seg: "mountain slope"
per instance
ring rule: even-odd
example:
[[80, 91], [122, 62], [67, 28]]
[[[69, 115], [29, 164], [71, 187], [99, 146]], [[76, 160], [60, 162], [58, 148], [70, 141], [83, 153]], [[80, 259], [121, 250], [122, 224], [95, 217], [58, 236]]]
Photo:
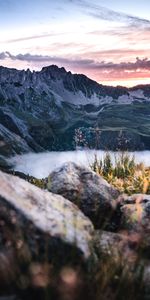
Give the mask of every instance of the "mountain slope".
[[[19, 70], [0, 67], [0, 154], [9, 156], [16, 153], [21, 153], [30, 151], [59, 150], [73, 149], [77, 144], [80, 145], [88, 144], [88, 146], [114, 150], [120, 148], [133, 150], [144, 149], [150, 149], [149, 136], [150, 138], [150, 85], [144, 86], [139, 86], [129, 89], [122, 87], [111, 87], [101, 85], [83, 75], [74, 74], [56, 66], [45, 67], [39, 72]], [[75, 135], [75, 131], [81, 135], [79, 139]]]

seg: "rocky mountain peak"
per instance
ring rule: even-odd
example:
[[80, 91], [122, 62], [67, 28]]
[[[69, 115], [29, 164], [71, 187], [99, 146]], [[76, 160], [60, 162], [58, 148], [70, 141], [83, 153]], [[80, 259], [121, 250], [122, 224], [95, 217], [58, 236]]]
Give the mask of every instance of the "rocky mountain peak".
[[0, 66], [0, 154], [4, 153], [8, 155], [32, 150], [36, 151], [47, 150], [70, 150], [75, 148], [74, 137], [76, 129], [81, 128], [86, 140], [92, 148], [96, 146], [95, 144], [96, 138], [94, 132], [89, 128], [99, 128], [101, 131], [99, 138], [98, 147], [102, 149], [117, 149], [120, 138], [120, 132], [123, 132], [123, 141], [127, 141], [126, 146], [124, 143], [122, 148], [133, 150], [134, 149], [149, 149], [149, 129], [150, 91], [149, 86], [142, 86], [130, 89], [118, 86], [118, 87], [105, 86], [98, 83], [81, 74], [73, 74], [55, 65], [43, 67], [41, 71], [19, 70], [4, 67]]
[[67, 72], [64, 67], [59, 68], [57, 65], [51, 65], [49, 66], [43, 67], [41, 71], [39, 72], [42, 74], [46, 74], [48, 76], [52, 79], [60, 79], [66, 75], [67, 73]]

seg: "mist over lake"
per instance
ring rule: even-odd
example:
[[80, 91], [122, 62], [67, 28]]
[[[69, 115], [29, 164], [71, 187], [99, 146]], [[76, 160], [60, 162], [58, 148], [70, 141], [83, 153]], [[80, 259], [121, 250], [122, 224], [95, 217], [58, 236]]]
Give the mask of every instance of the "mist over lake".
[[[31, 153], [26, 154], [22, 155], [18, 155], [13, 157], [9, 160], [13, 165], [13, 170], [18, 171], [28, 174], [37, 178], [43, 178], [49, 175], [49, 173], [66, 162], [67, 162], [71, 161], [76, 163], [82, 165], [90, 166], [94, 159], [95, 155], [97, 155], [97, 159], [102, 159], [106, 152], [101, 150], [78, 150], [76, 151], [53, 152]], [[136, 162], [139, 163], [143, 162], [146, 166], [150, 166], [150, 151], [137, 151], [135, 152], [131, 152], [129, 153], [130, 157], [134, 156]], [[117, 152], [109, 152], [114, 162], [116, 156], [117, 157], [121, 153]]]

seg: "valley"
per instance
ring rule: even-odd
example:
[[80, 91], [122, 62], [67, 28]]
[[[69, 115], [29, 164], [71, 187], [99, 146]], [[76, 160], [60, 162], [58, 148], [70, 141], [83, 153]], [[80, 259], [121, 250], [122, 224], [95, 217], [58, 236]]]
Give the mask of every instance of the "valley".
[[17, 154], [30, 152], [74, 150], [77, 146], [81, 147], [85, 146], [83, 141], [79, 141], [79, 146], [75, 142], [75, 133], [78, 128], [81, 131], [87, 146], [91, 149], [96, 148], [106, 150], [127, 150], [131, 151], [140, 150], [150, 150], [150, 86], [140, 86], [128, 89], [123, 87], [114, 87], [104, 86], [90, 79], [84, 75], [74, 74], [56, 66], [44, 67], [40, 72], [19, 70], [0, 67], [0, 154], [8, 157]]

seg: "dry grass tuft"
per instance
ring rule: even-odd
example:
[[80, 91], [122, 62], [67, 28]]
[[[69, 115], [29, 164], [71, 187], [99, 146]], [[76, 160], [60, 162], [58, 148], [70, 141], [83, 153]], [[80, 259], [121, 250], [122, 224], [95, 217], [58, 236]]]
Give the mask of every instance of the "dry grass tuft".
[[115, 187], [120, 190], [120, 192], [129, 194], [130, 195], [134, 193], [141, 193], [150, 194], [150, 167], [145, 167], [143, 163], [138, 164], [136, 163], [134, 157], [129, 156], [129, 153], [123, 152], [120, 155], [115, 157], [114, 163], [113, 164], [112, 159], [109, 153], [106, 153], [105, 157], [104, 158], [99, 160], [96, 154], [95, 157], [94, 161], [91, 166], [92, 170], [96, 172], [98, 174], [102, 176], [111, 184]]

